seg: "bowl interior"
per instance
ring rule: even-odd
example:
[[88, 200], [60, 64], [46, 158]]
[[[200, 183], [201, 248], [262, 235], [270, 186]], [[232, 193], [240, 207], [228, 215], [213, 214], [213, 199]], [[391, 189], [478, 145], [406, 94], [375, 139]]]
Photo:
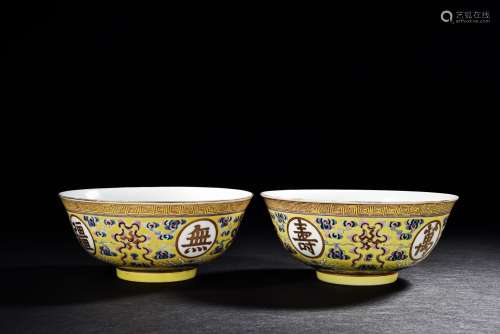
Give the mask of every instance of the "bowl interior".
[[86, 189], [65, 191], [60, 193], [61, 197], [71, 199], [93, 201], [116, 202], [170, 202], [174, 203], [195, 202], [207, 202], [234, 201], [248, 199], [252, 197], [252, 193], [242, 190], [223, 188], [187, 187], [126, 187], [122, 188], [106, 188]]
[[365, 204], [379, 203], [396, 204], [407, 204], [452, 201], [457, 201], [458, 196], [450, 194], [427, 192], [401, 191], [381, 190], [340, 190], [318, 189], [312, 190], [283, 190], [267, 191], [260, 194], [265, 198], [289, 201], [325, 203]]

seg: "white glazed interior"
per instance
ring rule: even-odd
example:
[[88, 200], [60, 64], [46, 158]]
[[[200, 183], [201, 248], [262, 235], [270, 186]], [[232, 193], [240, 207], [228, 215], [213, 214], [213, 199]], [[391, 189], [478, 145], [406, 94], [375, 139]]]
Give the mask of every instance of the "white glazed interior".
[[252, 197], [252, 193], [242, 190], [223, 188], [185, 187], [126, 187], [122, 188], [106, 188], [86, 189], [65, 191], [58, 194], [62, 197], [79, 200], [91, 201], [114, 202], [170, 202], [174, 203], [195, 202], [209, 202], [234, 201], [248, 199]]
[[458, 196], [450, 194], [427, 192], [401, 191], [381, 190], [340, 190], [318, 189], [312, 190], [282, 190], [268, 191], [261, 193], [262, 197], [273, 199], [291, 201], [321, 203], [358, 204], [370, 204], [374, 203], [393, 204], [408, 204], [427, 203], [449, 201], [453, 202], [457, 200]]

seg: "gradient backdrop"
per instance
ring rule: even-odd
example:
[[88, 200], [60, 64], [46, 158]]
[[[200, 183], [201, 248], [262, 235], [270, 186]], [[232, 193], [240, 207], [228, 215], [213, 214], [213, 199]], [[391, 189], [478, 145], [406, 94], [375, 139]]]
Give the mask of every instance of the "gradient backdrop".
[[[390, 189], [444, 192], [460, 196], [443, 237], [452, 247], [485, 259], [478, 245], [498, 242], [497, 199], [494, 192], [498, 184], [498, 121], [493, 117], [499, 108], [499, 10], [494, 2], [473, 1], [456, 3], [450, 1], [425, 5], [417, 2], [394, 5], [299, 5], [241, 4], [236, 5], [192, 4], [152, 7], [142, 4], [66, 3], [12, 4], [1, 12], [5, 48], [2, 75], [5, 82], [1, 137], [7, 214], [5, 251], [19, 252], [17, 257], [10, 258], [10, 265], [76, 263], [98, 264], [80, 251], [57, 195], [63, 190], [98, 187], [139, 186], [209, 186], [245, 189], [256, 195], [249, 207], [234, 247], [258, 241], [261, 254], [280, 247], [259, 192], [266, 190], [298, 188]], [[11, 300], [6, 297], [11, 329], [20, 329], [27, 321], [8, 302], [33, 305], [43, 300], [73, 304], [78, 315], [81, 301], [100, 300], [101, 293], [118, 298], [129, 293], [131, 288], [116, 284], [110, 272], [94, 268], [89, 277], [104, 282], [101, 288], [85, 287], [85, 272], [42, 268], [28, 274], [8, 271], [5, 295], [13, 291]], [[439, 19], [444, 10], [489, 10], [492, 19], [489, 24], [446, 24]], [[72, 328], [72, 316], [59, 319], [57, 308], [43, 308], [43, 319], [36, 307], [27, 319], [62, 330]], [[244, 264], [252, 249], [242, 247], [235, 263], [227, 252], [227, 263]], [[59, 274], [80, 284], [80, 294], [71, 286], [59, 288]], [[226, 281], [259, 281], [268, 276], [229, 277]], [[43, 287], [24, 292], [26, 278], [31, 277]], [[455, 302], [466, 310], [475, 310], [471, 297]], [[318, 287], [306, 292], [326, 297], [325, 286]], [[217, 281], [207, 279], [207, 297]], [[443, 256], [453, 258], [453, 251], [443, 246]], [[489, 318], [494, 302], [483, 305]], [[304, 293], [304, 306], [315, 308]], [[310, 282], [309, 272], [296, 279]], [[488, 272], [488, 263], [473, 272]], [[419, 332], [420, 318], [412, 328]], [[332, 299], [321, 299], [325, 308]], [[287, 291], [280, 296], [291, 302]], [[283, 250], [275, 259], [288, 256]], [[353, 295], [345, 291], [348, 302]]]
[[[28, 217], [21, 218], [40, 232], [71, 232], [56, 194], [63, 190], [88, 187], [184, 185], [234, 187], [255, 192], [284, 188], [335, 188], [392, 189], [449, 192], [461, 196], [448, 229], [457, 231], [478, 218], [477, 212], [493, 201], [485, 195], [496, 179], [493, 160], [497, 123], [489, 116], [498, 109], [499, 39], [496, 7], [489, 3], [389, 6], [318, 8], [294, 6], [201, 7], [192, 5], [149, 8], [145, 6], [53, 4], [17, 6], [3, 13], [8, 34], [6, 68], [9, 119], [5, 119], [3, 135], [7, 181], [16, 211], [44, 214], [44, 225]], [[444, 24], [439, 18], [442, 9], [489, 9], [491, 24]], [[249, 209], [245, 227], [258, 229], [271, 226], [258, 195]], [[8, 230], [23, 230], [20, 224], [8, 224]]]

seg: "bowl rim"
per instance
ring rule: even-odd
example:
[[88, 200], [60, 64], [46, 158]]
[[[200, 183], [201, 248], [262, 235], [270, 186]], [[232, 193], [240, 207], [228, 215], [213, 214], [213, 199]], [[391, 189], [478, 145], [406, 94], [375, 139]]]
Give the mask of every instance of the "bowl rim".
[[[253, 193], [245, 190], [231, 188], [217, 187], [180, 186], [153, 186], [151, 187], [112, 187], [94, 188], [74, 189], [62, 191], [58, 194], [60, 198], [64, 200], [84, 202], [95, 203], [137, 204], [180, 204], [229, 203], [249, 200], [253, 197]], [[92, 193], [96, 194], [100, 191], [106, 191], [110, 192], [117, 191], [129, 191], [140, 190], [144, 191], [153, 190], [188, 190], [197, 191], [195, 190], [216, 191], [227, 191], [237, 193], [241, 195], [220, 199], [181, 200], [144, 200], [104, 199], [91, 198], [77, 194]]]
[[[309, 203], [328, 204], [341, 204], [364, 205], [409, 205], [435, 203], [455, 203], [459, 198], [459, 196], [452, 194], [436, 192], [413, 191], [399, 190], [356, 189], [281, 189], [277, 190], [270, 190], [259, 193], [264, 199], [268, 199], [280, 201]], [[340, 194], [357, 193], [385, 194], [398, 195], [402, 196], [407, 195], [419, 195], [423, 197], [435, 198], [437, 199], [405, 200], [365, 200], [334, 199], [336, 198], [328, 199], [322, 199], [306, 198], [298, 196], [300, 192], [305, 193], [305, 192], [314, 193], [326, 193], [328, 192]]]

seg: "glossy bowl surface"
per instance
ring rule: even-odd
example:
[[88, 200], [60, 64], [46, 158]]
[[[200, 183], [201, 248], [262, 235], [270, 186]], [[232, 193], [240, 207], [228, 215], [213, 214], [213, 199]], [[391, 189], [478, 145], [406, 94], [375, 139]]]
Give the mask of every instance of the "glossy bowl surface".
[[376, 190], [277, 190], [262, 193], [277, 233], [283, 245], [294, 257], [315, 268], [319, 279], [331, 283], [355, 285], [374, 285], [390, 283], [397, 279], [397, 271], [417, 264], [428, 256], [436, 245], [446, 225], [453, 206], [458, 197], [454, 195], [438, 193]]
[[111, 188], [72, 190], [60, 193], [61, 199], [67, 211], [72, 228], [79, 242], [86, 252], [100, 260], [116, 266], [118, 276], [126, 280], [146, 282], [162, 282], [183, 280], [194, 277], [197, 265], [216, 259], [230, 246], [237, 232], [245, 210], [253, 194], [241, 190], [218, 188], [184, 187], [140, 187], [138, 188]]

